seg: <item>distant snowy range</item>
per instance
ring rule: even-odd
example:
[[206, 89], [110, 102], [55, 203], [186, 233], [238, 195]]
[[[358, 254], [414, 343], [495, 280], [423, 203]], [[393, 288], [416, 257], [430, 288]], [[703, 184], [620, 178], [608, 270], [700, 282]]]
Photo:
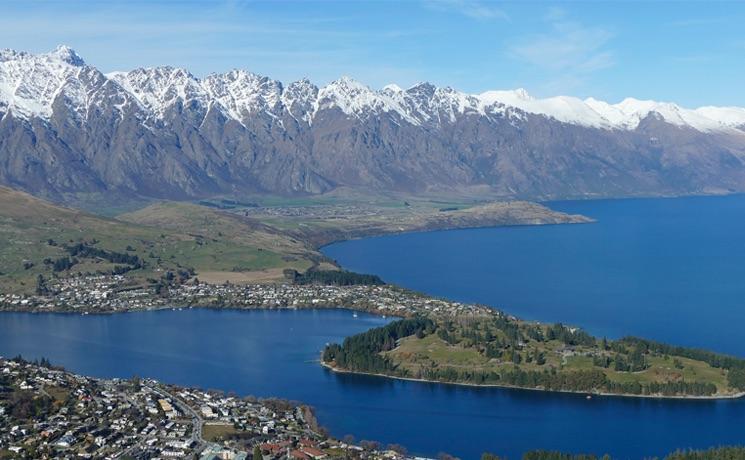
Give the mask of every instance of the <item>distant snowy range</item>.
[[393, 84], [377, 90], [345, 76], [320, 88], [306, 79], [287, 84], [239, 69], [198, 79], [187, 70], [166, 66], [105, 74], [88, 64], [69, 47], [61, 46], [45, 55], [0, 49], [0, 183], [62, 202], [89, 195], [178, 199], [255, 194], [298, 195], [350, 190], [374, 194], [403, 194], [542, 199], [730, 193], [745, 191], [745, 108], [733, 107], [683, 108], [673, 103], [628, 99], [616, 104], [564, 96], [536, 99], [522, 89], [471, 94], [422, 82], [405, 90]]

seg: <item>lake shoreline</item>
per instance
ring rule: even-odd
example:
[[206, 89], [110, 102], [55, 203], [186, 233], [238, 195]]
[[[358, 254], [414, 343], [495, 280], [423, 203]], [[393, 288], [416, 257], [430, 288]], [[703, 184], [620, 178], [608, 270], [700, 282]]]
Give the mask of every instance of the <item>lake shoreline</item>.
[[[670, 400], [699, 400], [703, 401], [734, 400], [745, 398], [745, 391], [732, 394], [705, 396], [685, 395], [668, 396], [662, 395], [642, 395], [618, 393], [577, 391], [569, 390], [550, 390], [503, 384], [482, 384], [433, 380], [358, 371], [353, 371], [332, 366], [318, 358], [319, 365], [335, 373], [364, 375], [406, 381], [445, 385], [453, 385], [477, 388], [491, 388], [536, 391], [546, 393], [559, 393], [592, 396]], [[0, 311], [0, 314], [7, 313], [45, 314], [80, 316], [107, 316], [122, 313], [135, 313], [188, 310], [203, 310], [240, 312], [245, 311], [253, 312], [268, 311], [346, 311], [352, 313], [360, 313], [383, 318], [389, 317], [400, 318], [405, 317], [392, 314], [347, 307], [326, 307], [322, 306], [304, 307], [233, 307], [196, 305], [181, 307], [173, 306], [134, 310], [99, 312], [92, 313], [75, 311], [16, 311], [8, 310]]]
[[452, 382], [423, 379], [419, 378], [395, 376], [386, 374], [355, 371], [348, 370], [335, 367], [319, 359], [319, 364], [323, 367], [332, 372], [343, 374], [364, 375], [399, 380], [424, 383], [461, 386], [475, 388], [490, 388], [533, 391], [533, 392], [554, 393], [584, 395], [592, 397], [597, 396], [619, 398], [632, 398], [647, 399], [689, 401], [717, 401], [736, 400], [745, 398], [745, 391], [729, 395], [702, 396], [684, 395], [675, 396], [655, 395], [641, 395], [617, 393], [597, 392], [590, 392], [567, 390], [549, 390], [538, 388], [523, 387], [504, 384], [480, 384], [460, 382]]
[[[512, 224], [508, 223], [502, 224], [484, 224], [457, 226], [429, 227], [416, 228], [400, 230], [389, 230], [378, 232], [362, 233], [358, 235], [348, 235], [313, 246], [316, 250], [321, 251], [326, 248], [333, 245], [346, 242], [395, 236], [466, 230], [475, 230], [495, 228], [519, 228], [546, 227], [572, 225], [584, 225], [597, 223], [597, 220], [580, 214], [565, 214], [570, 217], [566, 221], [548, 222], [516, 223]], [[337, 264], [341, 269], [345, 269], [342, 266]]]
[[170, 311], [196, 310], [196, 309], [220, 311], [347, 311], [353, 313], [358, 313], [367, 314], [384, 318], [388, 317], [402, 319], [407, 316], [393, 312], [369, 310], [362, 308], [347, 307], [339, 306], [314, 306], [278, 307], [267, 307], [261, 306], [253, 307], [202, 305], [185, 305], [181, 306], [175, 305], [173, 306], [161, 306], [145, 308], [135, 308], [123, 310], [71, 310], [51, 309], [47, 310], [37, 309], [0, 309], [0, 315], [7, 313], [40, 314], [38, 315], [49, 314], [84, 316], [111, 316], [120, 314]]
[[[577, 391], [571, 390], [550, 390], [503, 384], [481, 384], [461, 382], [454, 382], [397, 376], [386, 374], [355, 371], [335, 367], [319, 359], [318, 361], [321, 366], [335, 373], [365, 375], [384, 378], [432, 384], [453, 385], [477, 388], [494, 388], [536, 391], [546, 393], [561, 393], [594, 396], [671, 400], [699, 400], [703, 401], [732, 400], [745, 398], [745, 391], [732, 394], [705, 396], [685, 395], [668, 396], [664, 395], [642, 395], [618, 393]], [[82, 316], [104, 316], [115, 315], [119, 313], [136, 313], [187, 310], [203, 310], [240, 312], [245, 311], [253, 312], [268, 311], [343, 311], [354, 313], [361, 313], [382, 318], [390, 317], [397, 318], [403, 318], [399, 316], [372, 311], [345, 307], [325, 307], [321, 306], [307, 307], [257, 307], [251, 308], [204, 306], [189, 306], [185, 307], [164, 307], [136, 310], [101, 312], [92, 313], [71, 311], [0, 311], [1, 313], [52, 314]]]

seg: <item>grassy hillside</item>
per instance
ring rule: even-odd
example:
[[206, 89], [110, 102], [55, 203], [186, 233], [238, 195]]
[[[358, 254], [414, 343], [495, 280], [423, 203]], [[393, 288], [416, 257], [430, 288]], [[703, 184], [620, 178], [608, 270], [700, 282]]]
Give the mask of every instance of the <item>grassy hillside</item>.
[[137, 211], [120, 215], [118, 219], [131, 223], [186, 234], [196, 241], [201, 250], [181, 253], [180, 260], [197, 268], [201, 280], [216, 282], [226, 278], [232, 281], [256, 281], [282, 278], [282, 269], [289, 268], [304, 271], [322, 258], [320, 254], [308, 247], [302, 242], [275, 229], [248, 218], [207, 207], [183, 202], [160, 202]]
[[[192, 268], [197, 274], [216, 282], [252, 280], [257, 281], [281, 278], [283, 268], [307, 269], [317, 255], [296, 241], [261, 226], [253, 225], [249, 220], [210, 209], [188, 204], [156, 204], [135, 213], [124, 215], [127, 221], [101, 217], [54, 205], [18, 191], [0, 186], [0, 239], [4, 244], [0, 245], [0, 289], [4, 292], [32, 292], [39, 274], [46, 278], [62, 277], [79, 272], [106, 272], [123, 265], [100, 257], [71, 256], [68, 248], [81, 243], [105, 252], [138, 257], [143, 266], [125, 274], [136, 283], [159, 277], [166, 271]], [[73, 267], [55, 271], [54, 262], [64, 258], [75, 259]]]

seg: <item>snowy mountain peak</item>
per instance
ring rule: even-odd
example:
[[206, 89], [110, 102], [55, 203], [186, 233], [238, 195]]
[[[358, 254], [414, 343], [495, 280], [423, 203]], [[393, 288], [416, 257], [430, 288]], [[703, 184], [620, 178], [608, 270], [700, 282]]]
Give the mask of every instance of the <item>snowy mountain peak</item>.
[[138, 100], [142, 106], [160, 116], [170, 107], [177, 102], [187, 103], [192, 100], [206, 104], [207, 97], [198, 79], [185, 69], [167, 66], [150, 68], [141, 68], [128, 72], [116, 72], [108, 74], [107, 77], [113, 80]]
[[362, 83], [347, 76], [343, 76], [338, 79], [330, 83], [320, 91], [325, 95], [329, 95], [333, 94], [353, 97], [362, 94], [372, 93], [373, 91], [367, 86]]
[[210, 98], [226, 110], [228, 115], [240, 121], [250, 114], [262, 111], [272, 115], [280, 102], [283, 89], [282, 84], [278, 81], [243, 70], [233, 70], [224, 74], [212, 74], [201, 82], [202, 86]]
[[654, 110], [654, 108], [662, 105], [663, 104], [650, 100], [641, 100], [631, 97], [627, 97], [617, 104], [614, 105], [623, 112], [627, 114], [644, 113]]
[[694, 110], [685, 109], [673, 103], [648, 100], [641, 100], [634, 98], [627, 98], [617, 104], [613, 105], [591, 99], [584, 101], [605, 119], [609, 121], [613, 127], [624, 129], [636, 129], [643, 120], [648, 117], [652, 117], [680, 127], [689, 127], [703, 132], [727, 130], [731, 127], [715, 117], [711, 118]]
[[7, 48], [3, 48], [5, 49], [0, 49], [0, 62], [4, 62], [17, 59], [19, 55], [24, 54], [23, 52], [19, 52], [15, 50]]
[[370, 88], [357, 81], [345, 76], [332, 82], [319, 90], [317, 104], [319, 108], [329, 108], [336, 106], [344, 112], [348, 114], [353, 114], [362, 111], [367, 107], [374, 105], [376, 101], [376, 96]]
[[319, 88], [312, 83], [308, 78], [303, 79], [293, 82], [283, 91], [281, 98], [282, 102], [292, 116], [296, 119], [303, 120], [307, 123], [311, 123], [314, 106], [318, 96]]
[[516, 97], [517, 97], [524, 100], [528, 100], [532, 99], [532, 98], [527, 91], [523, 88], [519, 88], [513, 91]]
[[343, 75], [339, 78], [330, 84], [335, 85], [346, 87], [355, 88], [369, 88], [365, 85], [351, 77], [346, 75]]
[[308, 78], [303, 78], [294, 82], [293, 82], [288, 85], [287, 90], [293, 92], [297, 94], [302, 93], [314, 93], [314, 98], [318, 91], [318, 87], [311, 82]]
[[66, 45], [59, 45], [56, 49], [49, 54], [49, 56], [56, 58], [71, 65], [76, 66], [81, 66], [85, 65], [84, 60], [70, 47]]
[[[87, 76], [82, 73], [84, 62], [70, 47], [60, 46], [52, 52], [38, 55], [10, 50], [4, 50], [0, 55], [0, 113], [12, 112], [15, 116], [48, 118], [52, 112], [52, 105], [57, 97], [67, 92], [75, 92], [74, 98], [84, 99], [85, 95], [79, 92], [79, 80]], [[81, 106], [85, 100], [79, 100], [74, 103]]]

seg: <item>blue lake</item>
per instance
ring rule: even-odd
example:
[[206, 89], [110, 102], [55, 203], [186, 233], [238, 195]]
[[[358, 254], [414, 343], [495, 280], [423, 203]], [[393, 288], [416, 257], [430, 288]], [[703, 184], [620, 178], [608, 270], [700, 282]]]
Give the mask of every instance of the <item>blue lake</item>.
[[745, 322], [745, 195], [737, 196], [556, 202], [547, 204], [553, 209], [586, 215], [598, 221], [592, 224], [489, 228], [398, 235], [344, 242], [325, 247], [323, 252], [351, 271], [379, 274], [384, 280], [434, 295], [495, 306], [523, 318], [544, 321], [559, 321], [583, 327], [595, 335], [613, 337], [637, 335], [678, 344], [704, 347], [745, 357], [745, 343], [742, 333]]
[[[601, 397], [587, 400], [580, 395], [452, 386], [330, 373], [316, 363], [323, 344], [388, 322], [382, 318], [336, 310], [292, 311], [193, 310], [108, 315], [0, 314], [0, 354], [6, 356], [45, 357], [76, 372], [103, 377], [147, 376], [173, 383], [300, 400], [315, 406], [320, 420], [334, 435], [401, 443], [414, 452], [432, 456], [443, 451], [471, 460], [487, 449], [516, 460], [525, 450], [541, 448], [613, 454], [621, 458], [637, 459], [681, 448], [745, 443], [745, 401], [674, 401]], [[700, 345], [745, 356], [742, 338], [745, 260], [745, 197], [551, 203], [554, 208], [595, 217], [599, 223], [589, 225], [490, 229], [414, 234], [347, 242], [324, 249], [350, 269], [380, 274], [384, 279], [434, 294], [496, 305], [526, 318], [567, 321], [608, 337], [633, 333], [678, 343]]]
[[51, 361], [83, 374], [104, 377], [148, 376], [169, 382], [266, 397], [275, 396], [304, 401], [316, 407], [320, 421], [338, 437], [351, 433], [358, 438], [405, 444], [412, 452], [434, 456], [442, 450], [472, 460], [488, 449], [517, 460], [526, 449], [545, 448], [591, 452], [611, 452], [623, 458], [635, 459], [681, 447], [701, 447], [745, 441], [745, 401], [669, 401], [600, 397], [587, 401], [582, 395], [554, 394], [532, 391], [466, 387], [399, 381], [376, 377], [335, 374], [320, 367], [316, 361], [324, 344], [387, 322], [382, 318], [336, 310], [298, 311], [195, 310], [143, 312], [108, 315], [28, 314], [0, 313], [0, 355], [11, 356], [19, 353], [28, 358], [48, 357]]

